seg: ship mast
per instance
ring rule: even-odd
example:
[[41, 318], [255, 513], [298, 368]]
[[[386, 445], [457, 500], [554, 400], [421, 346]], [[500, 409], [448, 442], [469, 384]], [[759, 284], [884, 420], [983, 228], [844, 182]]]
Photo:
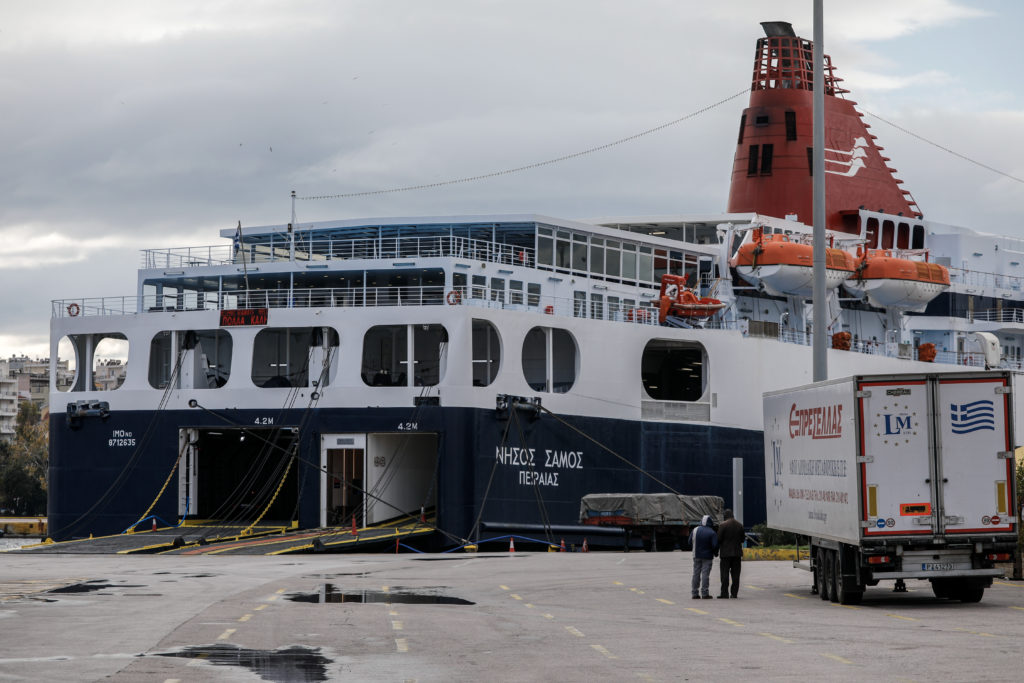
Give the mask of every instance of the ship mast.
[[813, 271], [812, 309], [813, 313], [813, 380], [817, 382], [828, 379], [827, 363], [826, 336], [825, 266], [826, 258], [825, 225], [826, 208], [825, 203], [824, 140], [824, 96], [825, 92], [822, 0], [813, 0], [813, 78], [814, 82], [813, 99], [813, 253], [812, 261]]

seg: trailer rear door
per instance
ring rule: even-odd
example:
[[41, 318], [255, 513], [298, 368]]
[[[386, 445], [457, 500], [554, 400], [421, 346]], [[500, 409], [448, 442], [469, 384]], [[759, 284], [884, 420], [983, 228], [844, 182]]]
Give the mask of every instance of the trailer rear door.
[[948, 535], [1013, 530], [1011, 499], [1014, 479], [1010, 427], [1008, 420], [1010, 406], [1007, 379], [1001, 375], [980, 378], [938, 379], [936, 414], [940, 442], [937, 449], [943, 529]]
[[862, 381], [858, 383], [858, 407], [860, 428], [860, 466], [862, 470], [862, 520], [866, 523], [864, 533], [867, 537], [926, 534], [933, 533], [934, 514], [932, 448], [929, 438], [929, 387], [925, 379], [915, 380], [894, 380]]

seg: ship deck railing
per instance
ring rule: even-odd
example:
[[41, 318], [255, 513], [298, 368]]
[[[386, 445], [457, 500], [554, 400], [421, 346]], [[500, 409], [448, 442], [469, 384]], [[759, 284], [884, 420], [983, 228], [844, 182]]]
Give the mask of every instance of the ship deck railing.
[[[437, 236], [423, 237], [410, 236], [393, 238], [319, 239], [296, 239], [294, 247], [294, 261], [300, 262], [448, 257], [512, 265], [533, 266], [535, 262], [535, 249], [531, 246], [523, 246], [455, 236]], [[199, 267], [284, 262], [292, 260], [292, 245], [288, 240], [271, 239], [252, 243], [142, 250], [142, 264], [145, 269]]]

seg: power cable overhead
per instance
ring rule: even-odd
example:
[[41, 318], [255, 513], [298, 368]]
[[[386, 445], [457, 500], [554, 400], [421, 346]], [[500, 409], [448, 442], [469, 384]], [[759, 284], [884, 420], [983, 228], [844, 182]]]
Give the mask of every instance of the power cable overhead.
[[337, 199], [371, 196], [442, 187], [457, 184], [477, 181], [534, 169], [577, 158], [614, 147], [660, 131], [691, 119], [737, 98], [749, 92], [749, 87], [728, 97], [678, 118], [643, 131], [617, 140], [587, 149], [554, 158], [517, 167], [483, 174], [430, 183], [379, 190], [323, 195], [296, 197], [300, 200], [314, 200]]

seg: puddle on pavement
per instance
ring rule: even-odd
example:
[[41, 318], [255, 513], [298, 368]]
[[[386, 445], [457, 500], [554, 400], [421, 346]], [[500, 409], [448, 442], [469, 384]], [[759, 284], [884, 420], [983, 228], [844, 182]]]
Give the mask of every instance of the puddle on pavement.
[[52, 594], [62, 594], [83, 593], [96, 591], [113, 588], [136, 588], [143, 587], [142, 585], [122, 584], [110, 584], [100, 580], [86, 582], [73, 584], [47, 591]]
[[228, 644], [216, 645], [191, 646], [175, 652], [153, 653], [157, 656], [199, 659], [212, 665], [246, 667], [264, 680], [285, 683], [328, 680], [327, 665], [332, 661], [321, 655], [319, 649], [296, 646], [274, 650], [251, 650]]
[[471, 605], [476, 603], [464, 599], [431, 593], [403, 591], [352, 590], [343, 592], [332, 584], [324, 584], [320, 591], [313, 593], [304, 593], [288, 595], [287, 599], [294, 602], [300, 602], [324, 604], [329, 603], [380, 603], [403, 604], [432, 604]]

